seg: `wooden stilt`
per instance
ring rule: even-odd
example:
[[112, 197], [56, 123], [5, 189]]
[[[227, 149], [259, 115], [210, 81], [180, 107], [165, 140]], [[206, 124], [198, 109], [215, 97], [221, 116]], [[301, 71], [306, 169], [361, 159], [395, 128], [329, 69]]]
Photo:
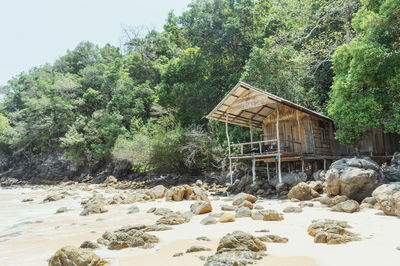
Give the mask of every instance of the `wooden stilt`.
[[255, 184], [256, 180], [256, 173], [255, 169], [256, 167], [256, 161], [254, 157], [252, 160], [252, 174], [253, 184]]
[[281, 145], [280, 141], [279, 126], [279, 103], [277, 106], [277, 113], [276, 130], [277, 135], [278, 153], [278, 177], [279, 183], [282, 183], [281, 166]]
[[306, 171], [305, 170], [304, 164], [304, 160], [302, 157], [301, 162], [302, 172]]
[[326, 166], [326, 159], [322, 160], [324, 161], [324, 169], [326, 172], [327, 167]]
[[229, 164], [230, 178], [230, 182], [232, 186], [233, 183], [232, 171], [232, 167], [231, 150], [230, 139], [228, 129], [228, 109], [226, 112], [226, 119], [225, 123], [226, 129], [226, 134], [228, 145]]
[[268, 162], [266, 163], [267, 167], [267, 171], [268, 183], [270, 180], [270, 176], [269, 167], [269, 163]]

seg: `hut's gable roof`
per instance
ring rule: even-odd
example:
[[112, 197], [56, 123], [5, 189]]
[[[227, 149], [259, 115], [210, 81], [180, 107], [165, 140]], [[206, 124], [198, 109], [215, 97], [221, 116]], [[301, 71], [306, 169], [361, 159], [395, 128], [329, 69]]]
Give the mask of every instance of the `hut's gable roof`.
[[270, 115], [276, 109], [278, 104], [283, 104], [297, 110], [326, 119], [331, 120], [331, 118], [282, 98], [254, 87], [246, 83], [240, 81], [236, 85], [213, 110], [208, 114], [207, 118], [217, 120], [222, 122], [226, 122], [226, 115], [228, 115], [228, 123], [248, 127], [251, 120], [253, 127], [261, 128], [264, 119]]

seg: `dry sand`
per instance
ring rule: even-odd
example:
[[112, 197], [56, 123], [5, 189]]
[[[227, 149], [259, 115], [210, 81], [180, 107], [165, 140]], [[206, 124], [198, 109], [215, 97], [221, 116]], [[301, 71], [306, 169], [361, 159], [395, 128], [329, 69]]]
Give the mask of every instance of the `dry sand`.
[[[117, 251], [113, 251], [103, 248], [94, 251], [99, 255], [110, 260], [112, 265], [204, 265], [199, 257], [214, 254], [221, 237], [236, 230], [242, 230], [258, 237], [267, 233], [254, 232], [261, 229], [268, 229], [270, 234], [275, 234], [289, 238], [289, 242], [285, 244], [267, 243], [267, 255], [256, 265], [293, 266], [303, 266], [324, 265], [328, 266], [347, 265], [355, 266], [360, 265], [400, 266], [400, 251], [395, 248], [400, 245], [400, 218], [384, 215], [380, 210], [364, 209], [357, 213], [352, 214], [332, 212], [326, 207], [314, 202], [315, 207], [304, 207], [302, 213], [284, 213], [284, 221], [256, 221], [249, 218], [239, 218], [232, 223], [209, 225], [201, 225], [199, 221], [209, 214], [193, 216], [190, 223], [174, 226], [172, 231], [150, 232], [160, 238], [160, 243], [151, 249], [130, 248]], [[48, 260], [57, 250], [66, 245], [78, 246], [85, 240], [96, 241], [106, 230], [111, 231], [126, 225], [141, 224], [154, 224], [159, 217], [145, 212], [151, 207], [166, 207], [174, 210], [187, 211], [193, 202], [189, 201], [175, 202], [167, 202], [163, 199], [151, 202], [135, 203], [140, 209], [139, 213], [127, 214], [130, 205], [107, 205], [108, 213], [79, 216], [82, 209], [80, 202], [93, 194], [87, 191], [75, 191], [76, 195], [55, 202], [41, 203], [49, 191], [21, 189], [0, 190], [0, 265], [46, 265]], [[350, 230], [361, 235], [362, 240], [340, 245], [315, 244], [313, 238], [307, 234], [307, 228], [313, 219], [335, 219], [347, 221], [354, 227]], [[298, 206], [287, 200], [263, 200], [257, 203], [268, 209], [273, 209], [280, 212], [287, 206]], [[213, 251], [185, 254], [180, 257], [172, 257], [173, 254], [184, 251], [192, 245], [199, 245], [210, 247]], [[225, 202], [221, 200], [212, 200], [213, 212], [221, 212], [219, 205], [231, 203]], [[71, 210], [65, 213], [54, 214], [59, 207], [67, 207]], [[200, 236], [206, 236], [212, 241], [199, 241], [195, 239]], [[20, 202], [26, 198], [34, 198], [33, 202]]]

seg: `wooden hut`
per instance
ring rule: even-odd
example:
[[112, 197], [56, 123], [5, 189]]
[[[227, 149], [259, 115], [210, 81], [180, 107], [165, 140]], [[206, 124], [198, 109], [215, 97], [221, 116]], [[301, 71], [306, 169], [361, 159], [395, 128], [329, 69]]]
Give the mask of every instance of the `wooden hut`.
[[[305, 161], [315, 163], [322, 160], [326, 169], [327, 162], [346, 156], [351, 156], [355, 155], [355, 150], [339, 144], [334, 138], [334, 125], [331, 118], [279, 97], [251, 86], [243, 82], [239, 82], [209, 114], [206, 118], [226, 122], [226, 136], [228, 141], [231, 181], [232, 183], [232, 159], [247, 159], [252, 160], [253, 180], [255, 180], [255, 169], [256, 161], [266, 161], [268, 176], [269, 174], [268, 165], [272, 162], [276, 163], [277, 175], [281, 183], [281, 164], [300, 161], [303, 172]], [[383, 134], [382, 130], [374, 129], [372, 136], [360, 143], [359, 151], [370, 156], [380, 156], [384, 158], [400, 150], [400, 135], [390, 134]], [[228, 130], [228, 124], [233, 124], [250, 128], [250, 141], [243, 143], [231, 143]], [[264, 136], [259, 140], [253, 140], [253, 128], [261, 129]]]

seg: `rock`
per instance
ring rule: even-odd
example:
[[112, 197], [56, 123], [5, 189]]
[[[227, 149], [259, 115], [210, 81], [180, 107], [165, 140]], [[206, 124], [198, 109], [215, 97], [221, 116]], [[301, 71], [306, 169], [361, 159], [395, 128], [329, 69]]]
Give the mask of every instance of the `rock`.
[[204, 218], [200, 221], [200, 224], [205, 225], [209, 225], [218, 223], [217, 222], [217, 221], [214, 217], [210, 216], [208, 216]]
[[327, 197], [322, 197], [315, 199], [317, 200], [322, 204], [331, 207], [340, 203], [348, 200], [347, 196], [341, 196], [339, 195], [331, 198]]
[[299, 207], [313, 207], [314, 206], [313, 203], [309, 202], [300, 202], [299, 205]]
[[324, 170], [318, 170], [312, 174], [312, 178], [316, 181], [325, 181], [325, 175], [326, 171]]
[[129, 209], [128, 214], [132, 214], [137, 213], [139, 212], [139, 208], [135, 205], [133, 205], [128, 208], [128, 211]]
[[343, 202], [342, 202], [335, 205], [331, 208], [332, 211], [343, 212], [351, 213], [356, 212], [358, 212], [360, 209], [359, 203], [353, 200], [348, 200]]
[[290, 200], [291, 202], [295, 202], [296, 203], [301, 201], [296, 198], [291, 198]]
[[289, 206], [285, 208], [284, 207], [283, 212], [288, 213], [298, 213], [302, 212], [302, 208], [298, 207]]
[[177, 186], [169, 189], [166, 193], [166, 201], [181, 201], [183, 200], [185, 196], [186, 188], [183, 186]]
[[173, 257], [180, 257], [184, 255], [184, 253], [182, 252], [177, 253], [173, 254]]
[[346, 243], [352, 241], [356, 241], [360, 240], [357, 234], [351, 232], [346, 229], [351, 227], [344, 221], [331, 220], [325, 219], [327, 220], [313, 220], [311, 225], [307, 229], [309, 235], [313, 237], [315, 243], [340, 244]]
[[323, 193], [324, 187], [324, 185], [322, 181], [312, 181], [307, 184], [311, 187], [311, 189], [317, 192], [318, 193]]
[[[292, 187], [298, 184], [298, 183], [305, 182], [307, 179], [307, 174], [303, 172], [300, 172], [296, 173], [282, 173], [282, 183], [287, 185], [288, 187]], [[278, 186], [279, 182], [278, 178], [277, 177], [273, 177], [275, 178], [270, 179], [270, 184], [276, 188]]]
[[80, 246], [80, 248], [92, 249], [96, 249], [101, 247], [96, 243], [91, 241], [90, 241], [84, 241]]
[[277, 235], [269, 234], [271, 235], [267, 235], [258, 237], [257, 238], [264, 242], [275, 243], [286, 243], [288, 242], [288, 238], [284, 237], [281, 237]]
[[212, 210], [212, 206], [210, 202], [206, 201], [198, 201], [194, 203], [190, 206], [191, 213], [198, 215], [211, 212]]
[[157, 223], [156, 224], [176, 225], [177, 225], [190, 222], [191, 218], [191, 213], [189, 212], [182, 213], [178, 212], [170, 212], [172, 213], [168, 213], [155, 222]]
[[372, 193], [372, 194], [374, 198], [375, 198], [383, 212], [387, 215], [400, 216], [400, 184], [385, 184], [380, 186]]
[[222, 205], [220, 206], [222, 211], [236, 211], [238, 208], [239, 207], [227, 205]]
[[188, 250], [187, 248], [186, 253], [200, 252], [205, 251], [211, 251], [211, 249], [210, 248], [196, 245], [193, 245], [195, 246], [191, 246]]
[[380, 169], [377, 163], [366, 157], [367, 158], [361, 158], [341, 159], [334, 162], [326, 173], [326, 192], [330, 195], [344, 195], [353, 200], [361, 201], [366, 197], [370, 196], [372, 192], [378, 185], [381, 178], [382, 178]]
[[104, 182], [107, 186], [117, 184], [118, 180], [113, 176], [108, 176], [105, 180]]
[[262, 258], [262, 252], [266, 250], [266, 246], [262, 241], [255, 237], [251, 235], [241, 231], [234, 231], [234, 232], [225, 236], [221, 239], [217, 248], [216, 254], [207, 258], [205, 265], [209, 266], [216, 265], [240, 265], [253, 264], [254, 260], [258, 260]]
[[166, 188], [162, 185], [158, 185], [150, 189], [149, 189], [147, 194], [153, 199], [159, 199], [164, 198], [164, 197], [166, 193]]
[[235, 181], [232, 185], [228, 187], [228, 191], [234, 194], [247, 191], [252, 191], [253, 187], [253, 180], [251, 175], [247, 174], [245, 174], [245, 175], [238, 179], [235, 179]]
[[254, 231], [256, 232], [269, 232], [269, 230], [267, 229], [261, 229], [259, 230]]
[[200, 237], [197, 237], [196, 240], [203, 241], [210, 241], [212, 240], [207, 237], [203, 236]]
[[128, 227], [125, 227], [113, 232], [106, 231], [102, 236], [102, 241], [97, 241], [107, 246], [111, 250], [118, 250], [130, 247], [152, 248], [155, 244], [159, 242], [158, 237], [147, 233], [141, 230], [138, 230], [134, 228]]
[[166, 208], [156, 208], [153, 212], [154, 215], [163, 216], [167, 215], [171, 213], [173, 213], [175, 212], [170, 209]]
[[223, 212], [219, 213], [210, 213], [209, 216], [216, 218], [222, 217], [221, 216], [225, 213]]
[[54, 194], [50, 194], [52, 195], [47, 195], [43, 201], [43, 203], [48, 202], [57, 201], [66, 197], [64, 195]]
[[373, 197], [368, 197], [364, 199], [360, 205], [361, 210], [362, 209], [367, 208], [378, 208], [379, 206], [379, 205], [375, 198]]
[[[293, 199], [294, 198], [299, 200], [302, 201], [313, 199], [315, 196], [315, 192], [311, 187], [311, 186], [303, 182], [301, 183], [300, 183], [295, 186], [289, 191], [288, 196], [289, 199]], [[316, 195], [319, 196], [319, 195], [320, 194]]]
[[147, 225], [141, 224], [137, 224], [135, 225], [131, 225], [125, 226], [119, 229], [119, 231], [126, 232], [133, 230], [139, 230], [143, 232], [147, 232], [160, 231], [172, 230], [172, 227], [164, 225], [164, 224]]
[[235, 216], [237, 218], [247, 217], [251, 217], [251, 210], [249, 208], [245, 207], [240, 207], [236, 213]]
[[152, 207], [150, 208], [145, 212], [148, 213], [154, 213], [156, 211], [156, 207]]
[[103, 196], [100, 194], [94, 194], [86, 203], [81, 213], [79, 214], [82, 216], [86, 216], [90, 214], [99, 213], [103, 213], [109, 211], [104, 208], [105, 204], [105, 200]]
[[25, 199], [24, 199], [20, 202], [30, 202], [35, 200], [32, 198], [27, 198]]
[[60, 266], [69, 265], [73, 266], [75, 265], [80, 266], [103, 265], [108, 263], [102, 259], [97, 255], [90, 251], [86, 249], [78, 248], [71, 246], [65, 246], [56, 252], [50, 259], [48, 263], [49, 266]]
[[241, 207], [246, 207], [250, 209], [253, 209], [254, 208], [252, 203], [246, 200], [245, 200], [237, 206], [240, 208]]
[[393, 157], [391, 161], [391, 165], [382, 167], [382, 171], [384, 178], [385, 181], [388, 182], [400, 182], [400, 152], [396, 152]]
[[251, 216], [253, 220], [274, 221], [280, 221], [284, 219], [283, 216], [274, 210], [258, 210], [252, 212]]
[[130, 204], [138, 202], [148, 201], [152, 199], [151, 198], [149, 195], [147, 195], [145, 191], [133, 191], [135, 192], [124, 195], [124, 198], [121, 204]]
[[202, 187], [203, 186], [203, 182], [200, 180], [196, 180], [195, 185], [199, 187]]
[[254, 208], [256, 210], [260, 210], [264, 209], [264, 207], [260, 205], [255, 205]]
[[244, 202], [245, 201], [247, 201], [251, 203], [255, 203], [257, 201], [257, 197], [254, 196], [246, 193], [238, 193], [233, 199], [232, 205], [237, 206]]
[[67, 212], [68, 211], [67, 207], [60, 207], [60, 208], [56, 210], [56, 214], [61, 213]]
[[233, 214], [229, 213], [223, 213], [223, 216], [222, 214], [218, 221], [221, 223], [234, 222], [235, 220], [235, 216]]

